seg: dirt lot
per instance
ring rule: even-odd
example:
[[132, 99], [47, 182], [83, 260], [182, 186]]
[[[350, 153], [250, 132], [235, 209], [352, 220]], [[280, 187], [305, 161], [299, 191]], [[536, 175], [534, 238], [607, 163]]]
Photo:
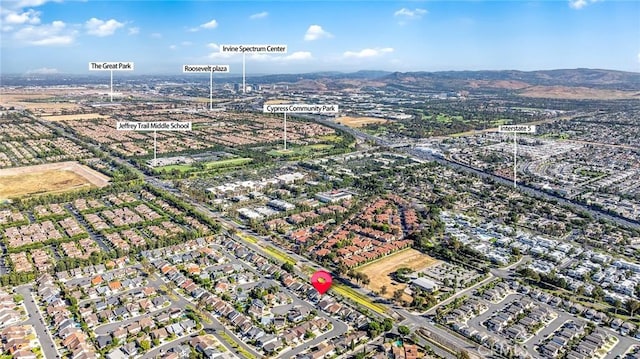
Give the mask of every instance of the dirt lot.
[[264, 105], [270, 105], [285, 104], [290, 103], [290, 101], [284, 100], [272, 99], [274, 100], [271, 100], [265, 101]]
[[76, 162], [64, 162], [60, 163], [21, 167], [0, 170], [0, 199], [14, 198], [28, 195], [63, 192], [92, 186], [103, 187], [108, 184], [109, 178], [106, 176]]
[[381, 123], [385, 123], [389, 121], [387, 120], [378, 118], [368, 117], [355, 117], [345, 116], [336, 119], [336, 122], [340, 123], [347, 126], [357, 128], [362, 127], [368, 124]]
[[[421, 270], [437, 264], [437, 260], [414, 249], [407, 249], [392, 255], [368, 264], [358, 268], [357, 271], [366, 274], [370, 280], [369, 289], [380, 293], [381, 286], [387, 286], [386, 294], [381, 295], [386, 298], [392, 298], [394, 290], [406, 288], [406, 284], [396, 282], [392, 279], [391, 274], [401, 267], [406, 267], [415, 270]], [[405, 293], [402, 299], [406, 301], [411, 301], [411, 297]]]
[[30, 110], [37, 114], [55, 114], [59, 113], [63, 110], [72, 111], [77, 111], [80, 107], [77, 103], [63, 102], [46, 102], [46, 100], [54, 98], [56, 95], [56, 91], [46, 91], [32, 92], [28, 93], [24, 92], [20, 93], [15, 90], [2, 90], [0, 93], [0, 105], [8, 108], [13, 107], [20, 109], [25, 109]]
[[56, 122], [57, 121], [83, 120], [102, 119], [109, 118], [109, 116], [102, 115], [97, 113], [88, 113], [84, 114], [65, 115], [49, 116], [43, 116], [41, 117], [43, 120]]

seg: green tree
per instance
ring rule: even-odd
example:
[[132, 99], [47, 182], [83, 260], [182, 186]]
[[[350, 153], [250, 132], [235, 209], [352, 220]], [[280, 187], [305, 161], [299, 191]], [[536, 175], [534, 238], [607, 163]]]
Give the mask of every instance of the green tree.
[[140, 341], [140, 346], [144, 352], [148, 351], [151, 347], [151, 344], [149, 340], [144, 340]]
[[640, 301], [632, 299], [628, 299], [625, 303], [625, 305], [631, 317], [633, 317], [635, 313], [639, 308], [640, 310]]
[[393, 327], [393, 320], [389, 318], [385, 318], [383, 322], [383, 330], [386, 332], [390, 331]]
[[367, 326], [367, 332], [370, 338], [374, 338], [378, 336], [381, 332], [382, 329], [380, 323], [374, 320], [374, 321], [369, 322]]
[[406, 336], [408, 336], [409, 335], [411, 331], [410, 331], [409, 327], [402, 325], [398, 327], [398, 331], [401, 335]]
[[294, 265], [288, 262], [286, 262], [282, 264], [281, 268], [286, 271], [290, 273], [293, 273], [294, 269]]
[[623, 304], [621, 300], [616, 298], [613, 304], [614, 308], [614, 312], [617, 316], [618, 313], [618, 311], [622, 306]]

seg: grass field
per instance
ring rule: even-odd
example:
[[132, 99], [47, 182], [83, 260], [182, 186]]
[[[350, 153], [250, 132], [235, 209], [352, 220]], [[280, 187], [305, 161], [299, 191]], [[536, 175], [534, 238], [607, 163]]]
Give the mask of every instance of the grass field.
[[326, 135], [324, 136], [320, 136], [318, 137], [320, 140], [333, 142], [337, 142], [341, 140], [341, 137], [337, 135]]
[[311, 145], [289, 148], [285, 151], [284, 149], [275, 149], [267, 152], [267, 154], [275, 157], [284, 156], [305, 156], [318, 151], [327, 150], [332, 148], [335, 146], [328, 144], [313, 144]]
[[[217, 161], [208, 162], [204, 163], [205, 170], [210, 170], [220, 168], [231, 167], [235, 167], [243, 165], [252, 161], [252, 158], [234, 158], [232, 159], [228, 159]], [[191, 164], [181, 164], [177, 165], [170, 165], [157, 167], [156, 170], [158, 172], [170, 172], [174, 170], [177, 170], [181, 172], [197, 171], [201, 170]]]
[[371, 299], [364, 295], [345, 285], [337, 283], [332, 283], [331, 290], [344, 297], [364, 307], [380, 314], [385, 314], [386, 310], [385, 306], [372, 302]]
[[109, 182], [107, 177], [85, 166], [80, 165], [76, 162], [64, 162], [62, 163], [32, 166], [12, 168], [0, 170], [0, 198], [5, 199], [39, 194], [56, 193], [91, 187], [95, 186], [102, 187], [106, 186]]
[[[413, 270], [421, 270], [432, 266], [438, 262], [433, 258], [414, 249], [406, 249], [363, 266], [359, 267], [356, 271], [366, 274], [370, 280], [369, 288], [374, 291], [379, 293], [382, 287], [386, 286], [387, 290], [385, 294], [380, 294], [384, 297], [389, 298], [393, 297], [393, 292], [399, 289], [405, 289], [407, 285], [393, 281], [391, 274], [401, 267], [411, 268]], [[411, 301], [411, 296], [404, 294], [402, 300]]]
[[454, 120], [459, 121], [463, 121], [463, 117], [461, 116], [451, 116], [444, 114], [438, 114], [436, 117], [436, 121], [442, 123], [446, 124], [447, 123], [452, 123]]
[[296, 262], [293, 258], [282, 252], [270, 246], [266, 246], [268, 247], [264, 247], [264, 249], [269, 255], [278, 260], [284, 262], [294, 265], [296, 264]]
[[379, 118], [369, 117], [355, 117], [345, 116], [336, 119], [336, 123], [337, 122], [346, 126], [351, 127], [357, 128], [362, 127], [369, 124], [380, 123], [387, 123], [389, 120]]

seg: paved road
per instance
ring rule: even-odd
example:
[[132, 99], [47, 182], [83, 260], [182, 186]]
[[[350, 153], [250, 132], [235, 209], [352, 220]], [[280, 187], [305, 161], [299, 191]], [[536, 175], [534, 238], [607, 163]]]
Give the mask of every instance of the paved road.
[[29, 284], [16, 287], [15, 291], [23, 296], [29, 319], [23, 322], [22, 324], [29, 324], [33, 326], [36, 332], [37, 337], [42, 347], [42, 351], [46, 359], [61, 358], [55, 346], [54, 341], [37, 304], [36, 303], [32, 292], [31, 290], [33, 285]]
[[92, 226], [88, 224], [84, 218], [70, 203], [64, 206], [71, 213], [72, 213], [78, 223], [85, 228], [91, 239], [95, 241], [102, 249], [103, 251], [108, 252], [112, 249], [104, 243], [100, 235], [94, 231]]

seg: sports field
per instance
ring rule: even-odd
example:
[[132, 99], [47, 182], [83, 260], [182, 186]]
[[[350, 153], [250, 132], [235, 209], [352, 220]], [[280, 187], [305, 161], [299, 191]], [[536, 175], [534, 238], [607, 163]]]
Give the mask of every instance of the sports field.
[[100, 187], [107, 186], [109, 179], [108, 177], [76, 162], [63, 162], [59, 163], [4, 169], [0, 170], [0, 199], [14, 198], [31, 195], [63, 192], [95, 186]]
[[[356, 271], [366, 274], [370, 280], [369, 288], [374, 291], [379, 293], [382, 287], [386, 285], [386, 293], [381, 295], [386, 298], [392, 298], [393, 292], [399, 289], [405, 289], [407, 285], [403, 283], [398, 283], [392, 279], [391, 274], [400, 268], [409, 268], [415, 271], [422, 270], [438, 263], [437, 260], [414, 249], [406, 249], [363, 266], [359, 267]], [[402, 300], [410, 301], [411, 297], [404, 293]]]

